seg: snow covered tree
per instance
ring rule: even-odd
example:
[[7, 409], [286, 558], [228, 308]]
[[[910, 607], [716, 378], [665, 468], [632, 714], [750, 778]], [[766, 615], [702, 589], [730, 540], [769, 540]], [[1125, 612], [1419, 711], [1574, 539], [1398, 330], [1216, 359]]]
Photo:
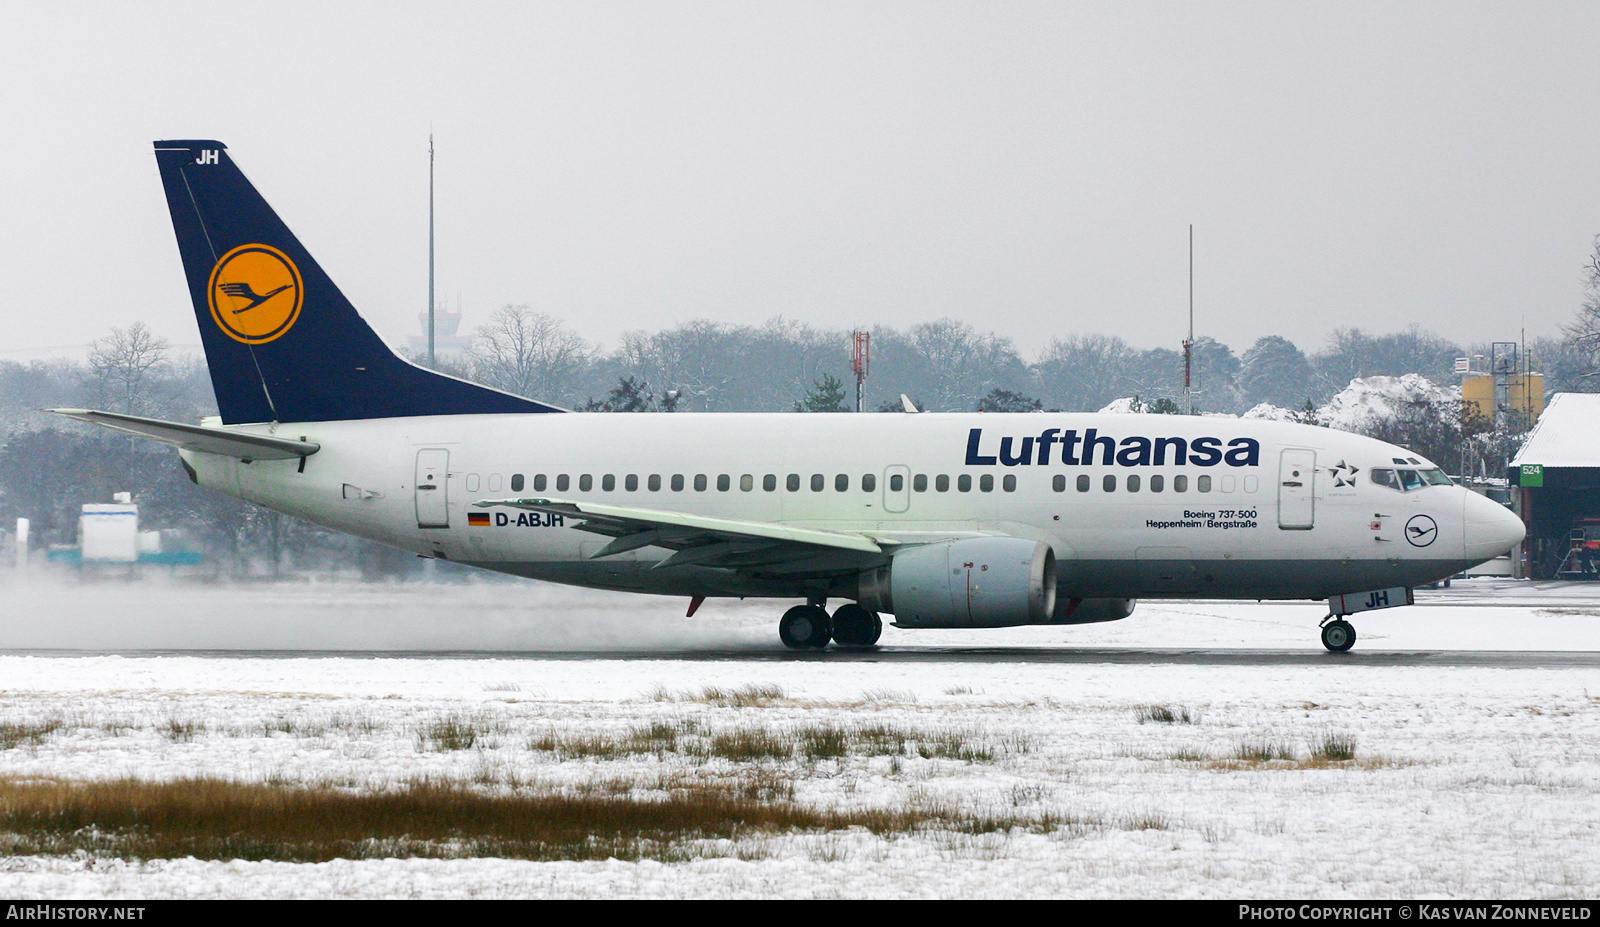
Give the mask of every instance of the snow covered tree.
[[980, 399], [977, 405], [977, 412], [1033, 412], [1042, 410], [1043, 406], [1041, 401], [1014, 391], [996, 388]]
[[801, 400], [795, 403], [793, 411], [800, 412], [834, 413], [851, 411], [846, 404], [846, 394], [841, 381], [829, 374], [824, 374], [822, 378], [815, 380], [812, 387]]
[[1270, 335], [1259, 338], [1243, 355], [1237, 384], [1244, 401], [1251, 405], [1264, 402], [1291, 409], [1311, 399], [1321, 399], [1326, 395], [1316, 382], [1315, 372], [1303, 352], [1289, 340], [1280, 336]]
[[602, 400], [591, 399], [583, 406], [581, 411], [590, 412], [657, 412], [653, 394], [646, 381], [630, 376], [620, 377], [617, 385], [612, 388], [606, 399]]

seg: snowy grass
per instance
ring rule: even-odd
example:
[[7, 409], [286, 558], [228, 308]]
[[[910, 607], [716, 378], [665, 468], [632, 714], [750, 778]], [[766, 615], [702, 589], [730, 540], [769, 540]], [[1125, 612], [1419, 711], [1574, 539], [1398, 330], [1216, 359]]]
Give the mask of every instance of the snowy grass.
[[[0, 655], [0, 782], [78, 790], [134, 781], [154, 792], [185, 782], [219, 783], [271, 802], [364, 800], [436, 790], [477, 806], [550, 797], [627, 808], [696, 795], [798, 815], [776, 825], [719, 830], [714, 821], [660, 832], [594, 832], [593, 846], [552, 839], [517, 856], [493, 829], [462, 825], [457, 838], [369, 826], [334, 834], [344, 848], [322, 863], [270, 860], [327, 858], [292, 846], [237, 863], [190, 849], [138, 850], [118, 826], [49, 832], [8, 824], [0, 884], [9, 897], [1314, 897], [1591, 897], [1600, 879], [1600, 674], [1588, 667], [1480, 667], [1326, 662], [1235, 667], [1167, 663], [771, 660], [467, 658], [463, 659]], [[1207, 632], [1315, 645], [1315, 616], [1287, 621], [1291, 606], [1177, 603], [1095, 632], [1111, 644]], [[1437, 627], [1440, 641], [1502, 641], [1532, 624], [1547, 638], [1592, 616], [1537, 616], [1551, 601], [1481, 609], [1486, 618], [1421, 607], [1388, 628]], [[770, 638], [770, 615], [683, 624], [677, 605], [649, 634], [664, 640], [687, 625], [726, 639]], [[1077, 630], [1042, 628], [1017, 633], [1014, 646], [1076, 646]], [[360, 600], [332, 592], [319, 608], [332, 614]], [[988, 636], [951, 634], [940, 646], [989, 644]], [[637, 616], [619, 611], [611, 621], [619, 640]], [[571, 615], [538, 613], [546, 627], [569, 627]], [[1580, 629], [1573, 649], [1591, 649], [1592, 631]], [[869, 816], [888, 814], [902, 824], [879, 828]], [[1445, 647], [1421, 636], [1403, 646]]]

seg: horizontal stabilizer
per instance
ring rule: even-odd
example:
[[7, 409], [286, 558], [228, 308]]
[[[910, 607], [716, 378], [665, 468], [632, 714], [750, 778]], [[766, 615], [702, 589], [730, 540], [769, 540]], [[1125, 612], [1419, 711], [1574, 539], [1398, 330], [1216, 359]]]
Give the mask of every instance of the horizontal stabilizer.
[[48, 411], [81, 421], [125, 433], [147, 438], [182, 449], [250, 460], [269, 460], [303, 458], [317, 453], [321, 448], [319, 443], [199, 426], [189, 425], [108, 412], [78, 409], [49, 409]]

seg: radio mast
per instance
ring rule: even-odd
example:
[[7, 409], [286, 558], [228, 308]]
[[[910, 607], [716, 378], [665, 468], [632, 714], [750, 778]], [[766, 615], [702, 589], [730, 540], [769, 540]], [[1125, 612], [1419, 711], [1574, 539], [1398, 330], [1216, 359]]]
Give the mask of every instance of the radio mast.
[[428, 263], [428, 363], [430, 368], [435, 367], [435, 294], [434, 231], [434, 147], [433, 134], [430, 130], [429, 143], [429, 240]]
[[1187, 338], [1183, 341], [1184, 363], [1184, 391], [1186, 412], [1190, 415], [1195, 415], [1195, 410], [1192, 386], [1192, 350], [1194, 339], [1194, 284], [1193, 225], [1189, 224], [1189, 299], [1188, 332]]

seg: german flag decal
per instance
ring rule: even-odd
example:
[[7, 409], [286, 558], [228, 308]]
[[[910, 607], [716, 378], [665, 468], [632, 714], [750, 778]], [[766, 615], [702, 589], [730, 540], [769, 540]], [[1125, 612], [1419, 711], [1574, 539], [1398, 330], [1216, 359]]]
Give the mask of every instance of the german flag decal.
[[491, 525], [491, 519], [489, 514], [485, 512], [472, 512], [467, 514], [468, 526], [479, 527], [487, 527]]

